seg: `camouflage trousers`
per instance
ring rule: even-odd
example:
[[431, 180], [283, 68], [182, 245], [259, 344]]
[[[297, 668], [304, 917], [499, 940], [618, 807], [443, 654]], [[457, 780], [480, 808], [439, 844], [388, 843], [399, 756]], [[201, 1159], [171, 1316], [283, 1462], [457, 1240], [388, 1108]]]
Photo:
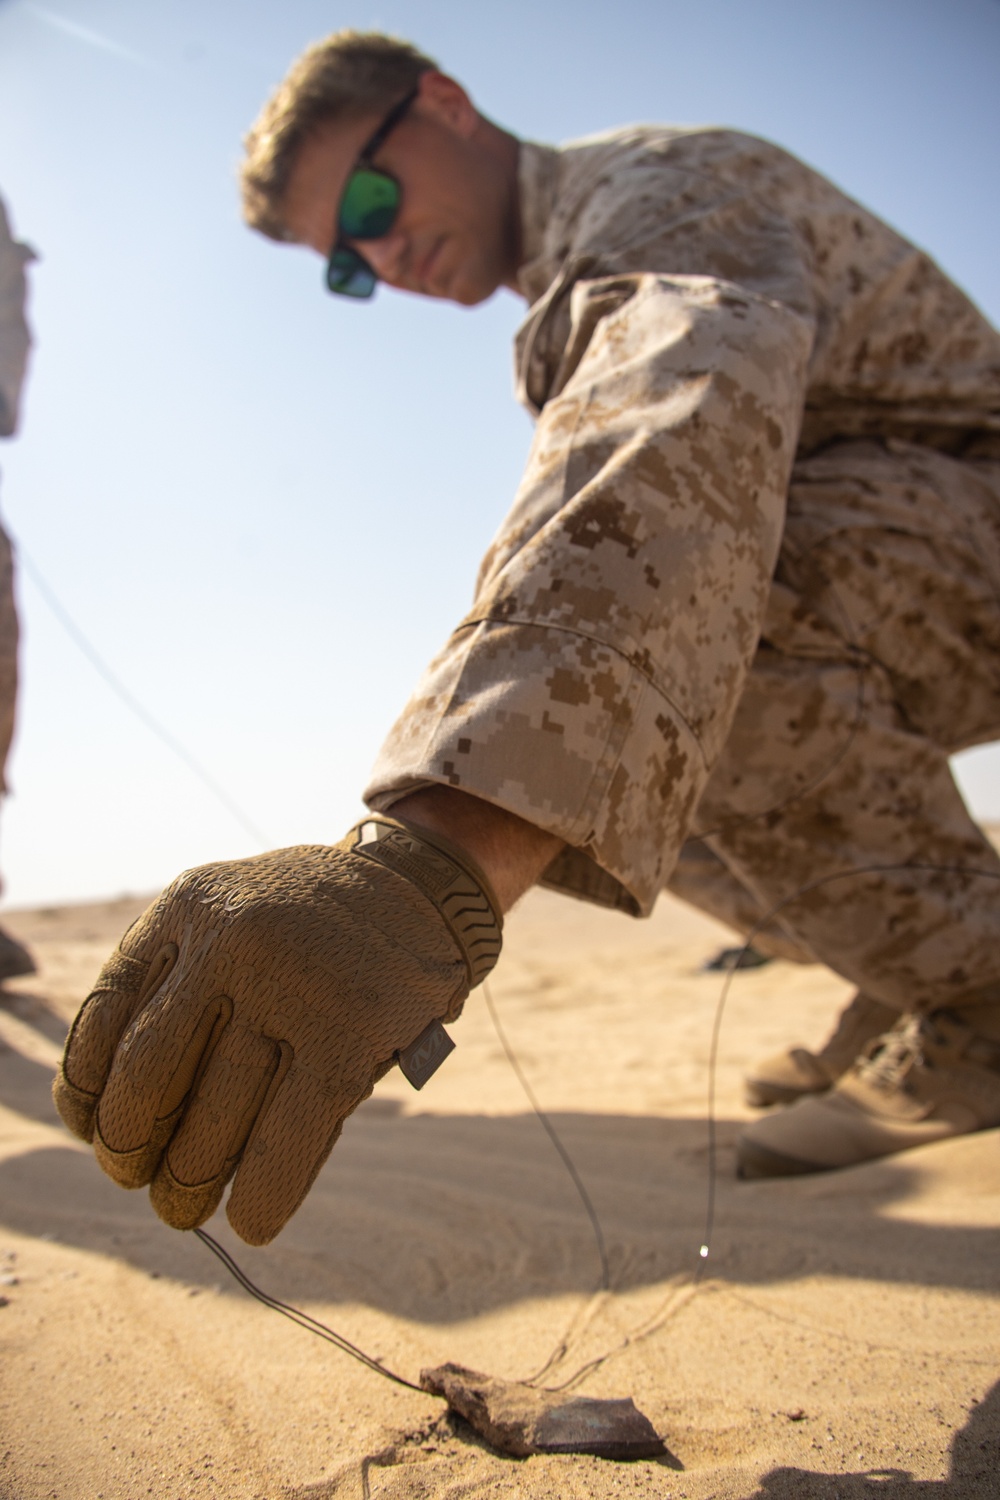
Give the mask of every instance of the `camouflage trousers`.
[[994, 997], [1000, 984], [1000, 859], [967, 811], [949, 768], [950, 753], [1000, 737], [1000, 460], [958, 459], [896, 440], [839, 442], [794, 467], [787, 523], [762, 638], [722, 754], [712, 771], [669, 886], [674, 892], [729, 923], [764, 949], [787, 957], [822, 961], [885, 1003], [902, 1010]]

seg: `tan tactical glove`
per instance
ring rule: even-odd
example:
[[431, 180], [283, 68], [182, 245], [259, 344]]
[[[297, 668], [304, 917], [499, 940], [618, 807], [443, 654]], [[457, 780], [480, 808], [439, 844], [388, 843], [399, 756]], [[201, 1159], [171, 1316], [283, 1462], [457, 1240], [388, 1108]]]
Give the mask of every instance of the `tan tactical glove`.
[[397, 1059], [418, 1087], [451, 1045], [439, 1022], [457, 1017], [471, 988], [489, 974], [500, 952], [502, 918], [486, 879], [470, 859], [435, 834], [373, 815], [334, 847], [299, 847], [189, 871], [173, 883], [128, 931], [74, 1022], [53, 1092], [64, 1123], [93, 1145], [101, 1167], [125, 1188], [146, 1185], [159, 1217], [177, 1228], [192, 1228], [211, 1216], [235, 1170], [227, 1211], [233, 1229], [251, 1245], [267, 1244], [301, 1204], [348, 1117]]

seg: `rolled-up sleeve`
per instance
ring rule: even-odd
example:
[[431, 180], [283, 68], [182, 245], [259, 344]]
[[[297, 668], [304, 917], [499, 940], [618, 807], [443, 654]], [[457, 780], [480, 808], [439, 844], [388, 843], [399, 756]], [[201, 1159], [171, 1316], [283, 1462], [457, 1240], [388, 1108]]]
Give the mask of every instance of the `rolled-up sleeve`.
[[783, 304], [714, 277], [629, 274], [576, 280], [546, 316], [562, 317], [561, 364], [539, 418], [528, 466], [516, 500], [482, 567], [474, 606], [430, 666], [382, 748], [365, 800], [382, 809], [414, 787], [442, 783], [485, 799], [560, 837], [569, 848], [548, 873], [549, 883], [644, 915], [668, 878], [709, 772], [725, 741], [756, 647], [782, 530], [786, 489], [800, 425], [812, 334], [808, 319]]

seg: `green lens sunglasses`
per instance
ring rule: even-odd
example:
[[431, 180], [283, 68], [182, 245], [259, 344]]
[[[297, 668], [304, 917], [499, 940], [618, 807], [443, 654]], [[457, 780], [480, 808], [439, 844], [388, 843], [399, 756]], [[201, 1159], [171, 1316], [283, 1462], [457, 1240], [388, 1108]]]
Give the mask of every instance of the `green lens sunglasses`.
[[325, 275], [327, 289], [332, 293], [359, 299], [372, 297], [378, 278], [376, 272], [358, 251], [342, 242], [346, 239], [360, 240], [381, 238], [390, 231], [397, 217], [401, 200], [401, 188], [396, 178], [372, 166], [372, 159], [391, 132], [403, 118], [418, 95], [419, 88], [415, 87], [388, 114], [364, 146], [344, 190], [339, 207], [337, 240], [329, 257]]

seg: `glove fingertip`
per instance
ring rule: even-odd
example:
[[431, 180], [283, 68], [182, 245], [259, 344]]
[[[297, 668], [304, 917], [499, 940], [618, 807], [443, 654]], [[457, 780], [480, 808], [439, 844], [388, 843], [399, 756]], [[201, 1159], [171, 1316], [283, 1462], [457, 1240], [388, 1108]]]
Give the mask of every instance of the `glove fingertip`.
[[52, 1082], [52, 1098], [61, 1120], [71, 1133], [87, 1143], [92, 1143], [94, 1138], [95, 1120], [98, 1096], [76, 1087], [67, 1078], [62, 1065]]
[[257, 1248], [271, 1242], [300, 1208], [342, 1132], [345, 1118], [339, 1117], [321, 1148], [312, 1155], [308, 1169], [293, 1180], [285, 1169], [279, 1176], [260, 1166], [262, 1159], [269, 1156], [278, 1161], [288, 1161], [284, 1151], [269, 1151], [258, 1137], [258, 1153], [251, 1151], [255, 1138], [253, 1134], [238, 1171], [225, 1211], [230, 1225], [244, 1242]]
[[193, 1185], [182, 1184], [171, 1171], [167, 1163], [163, 1162], [150, 1184], [149, 1194], [151, 1203], [158, 1217], [169, 1226], [178, 1230], [191, 1230], [207, 1221], [215, 1212], [221, 1200], [231, 1168], [209, 1182]]
[[95, 1157], [104, 1172], [123, 1188], [136, 1189], [146, 1186], [151, 1182], [177, 1123], [180, 1111], [178, 1109], [173, 1115], [157, 1120], [149, 1141], [132, 1150], [116, 1150], [110, 1147], [102, 1137], [99, 1119], [94, 1121], [93, 1144]]
[[256, 1248], [265, 1246], [273, 1240], [284, 1226], [290, 1214], [276, 1222], [270, 1221], [257, 1210], [239, 1206], [234, 1210], [231, 1197], [226, 1209], [226, 1216], [234, 1231], [244, 1243]]

